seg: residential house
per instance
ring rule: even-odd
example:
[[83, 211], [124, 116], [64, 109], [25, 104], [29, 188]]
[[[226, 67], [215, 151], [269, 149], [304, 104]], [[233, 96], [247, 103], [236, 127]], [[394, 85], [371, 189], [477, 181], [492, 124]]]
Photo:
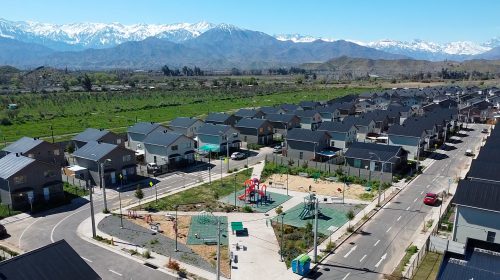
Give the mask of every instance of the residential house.
[[362, 115], [358, 117], [354, 116], [350, 116], [346, 117], [343, 121], [347, 123], [352, 123], [356, 126], [357, 132], [357, 141], [363, 142], [367, 140], [367, 137], [374, 133], [376, 124], [375, 121], [369, 118]]
[[270, 122], [273, 128], [274, 136], [275, 139], [282, 140], [286, 137], [288, 131], [294, 128], [300, 128], [300, 118], [293, 114], [266, 114], [264, 118]]
[[381, 171], [388, 173], [392, 173], [402, 167], [407, 161], [407, 154], [401, 147], [371, 143], [354, 142], [344, 154], [346, 165], [349, 166], [362, 169], [367, 169], [371, 171]]
[[248, 144], [269, 145], [273, 143], [273, 128], [270, 122], [264, 119], [250, 119], [244, 118], [239, 121], [234, 127], [239, 131], [240, 140]]
[[61, 168], [57, 165], [38, 160], [36, 158], [24, 156], [19, 153], [11, 153], [0, 159], [0, 195], [2, 204], [9, 204], [11, 208], [17, 210], [23, 210], [30, 209], [30, 205], [38, 205], [60, 200], [64, 198], [63, 185], [61, 178]]
[[234, 125], [238, 120], [234, 115], [225, 113], [210, 113], [205, 120], [205, 123], [210, 124], [215, 124], [230, 125]]
[[323, 131], [328, 132], [331, 137], [330, 146], [341, 150], [346, 151], [351, 144], [356, 141], [356, 136], [357, 130], [354, 123], [346, 121], [339, 122], [324, 122], [319, 126], [318, 131]]
[[151, 163], [155, 163], [159, 166], [164, 166], [167, 170], [171, 170], [175, 168], [193, 163], [195, 160], [194, 156], [195, 152], [195, 140], [182, 134], [176, 132], [160, 131], [156, 131], [151, 133], [144, 139], [145, 157], [146, 162]]
[[282, 109], [277, 107], [266, 106], [264, 107], [260, 107], [259, 110], [265, 114], [263, 115], [272, 114], [286, 114], [286, 111]]
[[229, 155], [233, 150], [239, 150], [241, 145], [241, 141], [239, 137], [239, 131], [233, 127], [228, 125], [214, 124], [208, 123], [199, 128], [197, 136], [198, 140], [198, 144], [199, 150], [203, 151], [207, 151], [219, 153], [224, 155], [225, 154]]
[[62, 146], [54, 143], [50, 143], [46, 141], [36, 138], [23, 137], [10, 144], [1, 150], [4, 155], [11, 153], [23, 155], [27, 157], [36, 159], [41, 161], [59, 166], [65, 165], [64, 151]]
[[308, 110], [306, 111], [302, 110], [298, 110], [292, 113], [296, 115], [300, 118], [300, 120], [301, 128], [306, 129], [312, 130], [316, 130], [322, 121], [322, 117], [321, 116], [317, 111], [313, 110]]
[[375, 110], [364, 114], [362, 117], [366, 119], [372, 119], [375, 123], [375, 125], [373, 131], [374, 133], [379, 134], [386, 132], [389, 126], [389, 112], [385, 110]]
[[[72, 155], [74, 159], [75, 164], [88, 170], [88, 173], [91, 183], [101, 186], [104, 182], [106, 186], [119, 184], [120, 175], [121, 173], [123, 182], [133, 181], [136, 177], [136, 163], [135, 152], [118, 145], [94, 141], [88, 143], [74, 152]], [[105, 179], [101, 182], [101, 177]]]
[[[475, 159], [472, 162], [469, 170], [467, 174], [467, 179], [500, 185], [500, 162], [496, 161], [487, 161]], [[497, 156], [499, 156], [498, 151], [499, 150], [495, 150]], [[479, 153], [481, 154], [484, 152], [482, 151]]]
[[414, 126], [410, 125], [405, 124], [401, 125], [394, 125], [389, 128], [387, 133], [388, 137], [388, 145], [399, 146], [403, 148], [408, 154], [408, 159], [417, 159], [417, 157], [421, 157], [423, 151], [426, 146], [426, 139], [428, 135], [426, 129], [421, 126], [417, 125]]
[[124, 146], [126, 142], [120, 136], [110, 131], [103, 129], [87, 128], [86, 130], [78, 134], [72, 138], [74, 144], [76, 149], [77, 149], [83, 146], [87, 143], [93, 141], [98, 141], [106, 143]]
[[283, 104], [278, 107], [281, 109], [286, 113], [293, 113], [295, 111], [300, 110], [304, 110], [301, 106], [294, 104]]
[[356, 109], [355, 102], [344, 102], [342, 103], [337, 104], [339, 105], [335, 105], [339, 111], [340, 115], [340, 118], [338, 119], [342, 120], [346, 117], [350, 115], [354, 115], [356, 111]]
[[181, 117], [177, 117], [169, 123], [169, 128], [174, 132], [186, 135], [188, 137], [195, 138], [198, 130], [204, 123], [204, 122], [196, 118]]
[[234, 115], [237, 119], [238, 121], [244, 118], [263, 118], [264, 114], [265, 115], [261, 110], [257, 109], [239, 109]]
[[339, 104], [335, 104], [324, 107], [321, 107], [317, 110], [320, 115], [321, 115], [322, 119], [323, 122], [328, 121], [332, 122], [335, 121], [339, 121], [340, 119], [340, 111], [336, 105], [338, 105]]
[[300, 107], [304, 110], [314, 110], [319, 108], [320, 106], [321, 108], [321, 103], [316, 101], [301, 101], [299, 104]]
[[463, 108], [459, 110], [460, 120], [464, 122], [481, 123], [493, 118], [495, 111], [493, 104], [486, 101], [482, 101]]
[[358, 114], [366, 113], [367, 112], [376, 109], [375, 103], [373, 101], [369, 100], [361, 100], [363, 101], [358, 101], [355, 105], [355, 113]]
[[282, 153], [287, 157], [294, 158], [302, 160], [316, 160], [320, 157], [319, 153], [324, 150], [330, 149], [330, 143], [331, 137], [328, 132], [322, 131], [313, 131], [306, 129], [301, 129], [297, 128], [289, 131], [286, 140], [285, 149]]
[[131, 149], [138, 152], [139, 154], [143, 154], [144, 150], [143, 140], [147, 137], [147, 135], [155, 131], [163, 131], [167, 129], [167, 128], [157, 123], [149, 122], [138, 122], [132, 126], [127, 129], [127, 138], [128, 136], [127, 148]]

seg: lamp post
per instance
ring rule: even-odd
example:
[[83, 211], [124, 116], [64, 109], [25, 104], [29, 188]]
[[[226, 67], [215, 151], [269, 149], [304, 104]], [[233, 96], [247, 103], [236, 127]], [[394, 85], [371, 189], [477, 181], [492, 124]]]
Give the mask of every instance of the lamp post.
[[175, 234], [175, 252], [176, 252], [180, 251], [178, 249], [178, 206], [180, 205], [176, 205], [175, 208], [175, 222], [174, 226], [175, 226], [174, 230]]
[[236, 197], [237, 196], [236, 193], [236, 174], [234, 174], [234, 205], [236, 209], [237, 204]]
[[93, 198], [92, 193], [93, 195], [93, 188], [89, 186], [89, 181], [87, 177], [86, 179], [86, 187], [89, 191], [90, 201], [91, 219], [92, 233], [93, 238], [96, 238], [96, 231], [95, 222], [94, 211]]
[[220, 219], [221, 218], [217, 217], [217, 262], [216, 279], [219, 280], [220, 278], [220, 255], [221, 237], [221, 224]]
[[119, 175], [120, 179], [120, 188], [118, 190], [119, 198], [119, 202], [120, 220], [120, 224], [122, 230], [123, 228], [123, 221], [122, 208], [121, 195], [121, 191], [123, 188], [123, 178], [122, 174]]
[[317, 196], [315, 196], [315, 217], [314, 236], [314, 251], [313, 258], [315, 263], [317, 263], [317, 244], [318, 226], [318, 221], [319, 205], [319, 201]]
[[[97, 165], [98, 169], [99, 177], [100, 188], [101, 186], [103, 193], [104, 209], [104, 212], [108, 212], [107, 202], [106, 195], [105, 185], [104, 178], [104, 167], [105, 163], [107, 163], [111, 162], [111, 159], [107, 158], [109, 159], [105, 159], [104, 162], [99, 162], [98, 158], [96, 161], [95, 161]], [[96, 156], [95, 154], [91, 154], [92, 156]]]

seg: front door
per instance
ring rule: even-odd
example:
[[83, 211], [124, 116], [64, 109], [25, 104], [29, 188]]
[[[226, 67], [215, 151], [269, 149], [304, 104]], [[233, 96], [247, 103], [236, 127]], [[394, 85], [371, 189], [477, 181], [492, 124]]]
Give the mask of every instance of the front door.
[[112, 184], [116, 184], [116, 174], [115, 172], [111, 172], [110, 174], [111, 178], [111, 182]]
[[47, 201], [50, 199], [50, 192], [49, 187], [45, 187], [43, 188], [44, 200]]
[[125, 182], [127, 178], [127, 170], [126, 169], [122, 169], [122, 177]]

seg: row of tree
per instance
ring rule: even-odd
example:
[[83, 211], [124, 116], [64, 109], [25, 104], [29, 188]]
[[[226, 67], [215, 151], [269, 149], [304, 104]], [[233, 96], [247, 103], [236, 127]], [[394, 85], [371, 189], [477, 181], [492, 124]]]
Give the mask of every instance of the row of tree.
[[166, 65], [164, 65], [161, 70], [165, 76], [182, 76], [180, 75], [187, 76], [202, 76], [205, 74], [204, 73], [199, 67], [195, 66], [192, 68], [185, 66], [180, 69], [171, 69]]

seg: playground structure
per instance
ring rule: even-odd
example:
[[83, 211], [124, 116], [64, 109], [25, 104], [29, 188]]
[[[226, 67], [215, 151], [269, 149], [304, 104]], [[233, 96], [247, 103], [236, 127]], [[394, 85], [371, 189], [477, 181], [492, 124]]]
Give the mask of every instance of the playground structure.
[[[316, 194], [312, 193], [308, 193], [310, 194], [304, 198], [304, 207], [302, 211], [298, 217], [302, 220], [308, 219], [314, 216], [315, 215], [316, 205], [316, 201], [317, 199]], [[321, 213], [319, 209], [318, 210], [318, 215], [322, 214]]]
[[271, 200], [271, 196], [267, 192], [267, 186], [264, 184], [261, 185], [260, 179], [255, 178], [249, 179], [244, 182], [245, 188], [244, 193], [237, 197], [240, 201], [244, 201], [245, 203], [256, 204], [268, 204]]

